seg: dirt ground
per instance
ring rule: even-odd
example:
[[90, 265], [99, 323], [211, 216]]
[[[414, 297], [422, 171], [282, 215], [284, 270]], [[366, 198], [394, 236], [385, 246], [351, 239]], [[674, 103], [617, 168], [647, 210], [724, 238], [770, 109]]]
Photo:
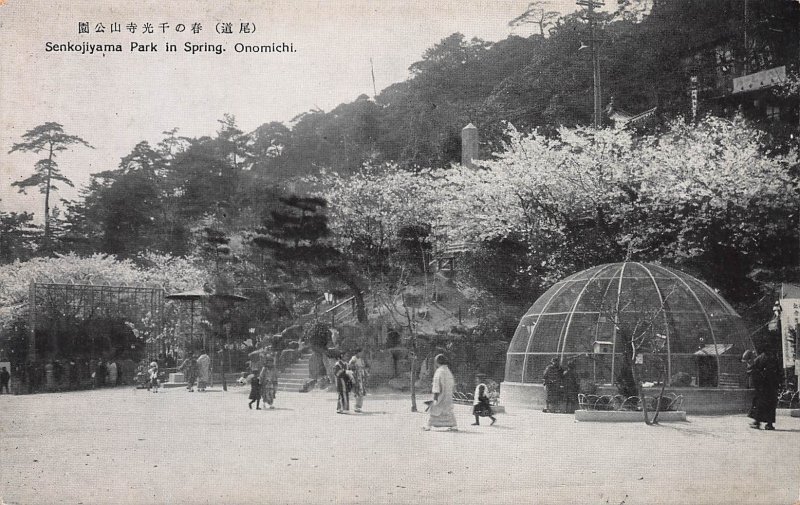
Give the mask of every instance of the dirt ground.
[[181, 389], [152, 393], [128, 388], [26, 396], [0, 396], [0, 504], [328, 504], [449, 504], [453, 503], [512, 504], [792, 504], [800, 500], [800, 418], [779, 417], [776, 432], [751, 430], [744, 416], [690, 417], [688, 422], [649, 427], [643, 424], [578, 423], [570, 416], [509, 408], [494, 426], [472, 426], [471, 408], [456, 405], [459, 432], [423, 432], [426, 413], [411, 413], [409, 398], [389, 394], [368, 396], [363, 414], [336, 415], [334, 393], [281, 393], [273, 410], [247, 410], [247, 389], [240, 387], [224, 392], [190, 393]]

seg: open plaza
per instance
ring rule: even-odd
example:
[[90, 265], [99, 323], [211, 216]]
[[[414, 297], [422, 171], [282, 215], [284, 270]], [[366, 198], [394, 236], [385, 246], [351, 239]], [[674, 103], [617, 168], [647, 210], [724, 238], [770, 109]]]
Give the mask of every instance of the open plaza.
[[800, 418], [778, 415], [775, 432], [749, 429], [745, 415], [689, 416], [687, 422], [658, 424], [576, 422], [571, 415], [545, 414], [538, 410], [509, 406], [494, 426], [472, 426], [471, 407], [455, 405], [458, 432], [422, 431], [428, 414], [411, 412], [409, 395], [375, 393], [367, 396], [362, 414], [335, 415], [336, 393], [316, 391], [307, 394], [278, 392], [274, 410], [247, 409], [247, 387], [213, 388], [208, 393], [190, 393], [181, 388], [160, 390], [158, 395], [127, 387], [63, 393], [0, 397], [2, 420], [0, 427], [0, 504], [244, 504], [263, 503], [408, 504], [451, 503], [534, 504], [793, 504], [800, 499], [800, 453], [797, 449]]
[[800, 505], [800, 0], [471, 0], [163, 2], [0, 0], [0, 459], [0, 505], [158, 505], [359, 504]]

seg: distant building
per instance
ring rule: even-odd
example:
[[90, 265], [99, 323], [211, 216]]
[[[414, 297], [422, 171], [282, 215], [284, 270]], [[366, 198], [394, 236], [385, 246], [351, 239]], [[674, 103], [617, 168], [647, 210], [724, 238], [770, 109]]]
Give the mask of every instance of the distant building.
[[719, 40], [682, 59], [687, 77], [687, 85], [693, 101], [691, 112], [699, 116], [708, 113], [725, 117], [741, 112], [746, 118], [756, 121], [796, 126], [798, 122], [798, 99], [781, 93], [780, 88], [792, 71], [797, 72], [797, 51], [788, 48], [796, 44], [784, 44], [780, 47], [752, 36], [747, 41], [747, 50], [739, 40]]

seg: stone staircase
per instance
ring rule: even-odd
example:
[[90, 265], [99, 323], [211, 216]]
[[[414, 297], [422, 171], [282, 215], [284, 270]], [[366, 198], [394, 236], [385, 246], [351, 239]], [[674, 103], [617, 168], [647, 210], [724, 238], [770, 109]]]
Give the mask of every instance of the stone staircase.
[[277, 390], [288, 392], [299, 392], [303, 385], [309, 378], [309, 362], [311, 355], [310, 353], [305, 353], [294, 363], [285, 368], [278, 376], [278, 383]]

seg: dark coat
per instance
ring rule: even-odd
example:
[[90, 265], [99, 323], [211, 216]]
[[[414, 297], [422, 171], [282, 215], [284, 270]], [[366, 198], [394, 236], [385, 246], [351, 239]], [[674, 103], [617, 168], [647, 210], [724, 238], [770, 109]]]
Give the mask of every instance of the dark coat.
[[260, 381], [257, 376], [253, 376], [251, 380], [251, 390], [249, 396], [249, 400], [259, 400], [261, 397], [261, 390]]
[[561, 380], [562, 376], [562, 368], [557, 364], [550, 363], [545, 369], [543, 374], [544, 382], [545, 386], [555, 386], [560, 385]]
[[776, 356], [772, 353], [762, 353], [758, 355], [753, 363], [750, 374], [755, 392], [755, 398], [749, 416], [757, 422], [774, 423], [776, 414], [777, 402], [777, 395], [781, 380], [781, 370]]

